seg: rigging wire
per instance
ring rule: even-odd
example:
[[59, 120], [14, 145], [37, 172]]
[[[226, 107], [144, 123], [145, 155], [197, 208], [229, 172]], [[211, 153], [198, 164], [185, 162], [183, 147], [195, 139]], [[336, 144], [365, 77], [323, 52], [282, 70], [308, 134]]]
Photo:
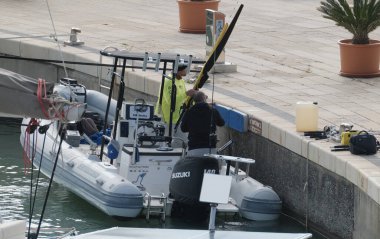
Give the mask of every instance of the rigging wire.
[[50, 7], [48, 1], [49, 0], [45, 0], [45, 1], [47, 5], [48, 10], [52, 25], [54, 33], [54, 39], [56, 42], [59, 49], [60, 57], [61, 57], [64, 70], [66, 78], [68, 77], [68, 75], [66, 67], [64, 58], [62, 52], [61, 47], [58, 41], [58, 37], [54, 23], [51, 12]]
[[[36, 183], [34, 193], [34, 198], [33, 203], [29, 204], [31, 205], [31, 211], [29, 217], [28, 238], [29, 238], [30, 236], [30, 232], [31, 226], [32, 216], [34, 212], [35, 204], [37, 196], [37, 194], [39, 183], [40, 175], [42, 164], [44, 151], [46, 138], [46, 130], [44, 133], [44, 137], [42, 147], [40, 161], [39, 167], [36, 179]], [[41, 126], [38, 131], [41, 133], [41, 128], [42, 130], [44, 126]], [[49, 126], [48, 124], [47, 126]]]
[[211, 151], [212, 140], [214, 139], [214, 136], [216, 141], [216, 125], [214, 122], [214, 99], [215, 81], [215, 70], [216, 56], [217, 55], [213, 54], [213, 62], [214, 60], [212, 75], [212, 82], [211, 101], [211, 109], [210, 126], [209, 145], [209, 154], [213, 153]]
[[[33, 172], [34, 172], [33, 168], [33, 164], [36, 153], [37, 139], [38, 139], [37, 134], [35, 131], [34, 132], [32, 135], [33, 136], [32, 145], [31, 166], [30, 185], [30, 189], [29, 206], [30, 204], [29, 211], [29, 222], [28, 231], [28, 235], [30, 235], [30, 230], [32, 218], [33, 212], [32, 204], [33, 204], [33, 183], [33, 176], [34, 176]], [[27, 136], [30, 137], [30, 134]]]
[[66, 126], [62, 124], [59, 128], [58, 133], [57, 135], [60, 136], [60, 140], [58, 148], [56, 153], [56, 157], [54, 163], [54, 164], [50, 178], [49, 183], [42, 210], [39, 222], [37, 229], [36, 236], [35, 238], [38, 238], [39, 230], [40, 232], [41, 225], [46, 207], [48, 198], [55, 173], [56, 168], [62, 145], [63, 140], [64, 136], [63, 134], [65, 127]]

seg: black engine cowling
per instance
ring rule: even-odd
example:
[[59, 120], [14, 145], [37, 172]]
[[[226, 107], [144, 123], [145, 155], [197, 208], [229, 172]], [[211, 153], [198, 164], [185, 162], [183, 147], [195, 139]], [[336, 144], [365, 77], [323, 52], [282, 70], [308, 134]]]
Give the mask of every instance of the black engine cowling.
[[172, 175], [170, 180], [169, 189], [171, 196], [177, 201], [184, 204], [191, 205], [195, 205], [200, 203], [199, 200], [203, 178], [204, 173], [208, 173], [219, 174], [219, 168], [217, 159], [206, 157], [185, 157], [177, 162], [174, 167]]

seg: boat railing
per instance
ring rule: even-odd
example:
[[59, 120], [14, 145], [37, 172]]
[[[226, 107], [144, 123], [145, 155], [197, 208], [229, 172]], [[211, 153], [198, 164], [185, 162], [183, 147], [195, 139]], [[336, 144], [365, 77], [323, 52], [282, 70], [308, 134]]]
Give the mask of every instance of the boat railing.
[[226, 175], [229, 175], [231, 162], [233, 162], [235, 163], [234, 167], [234, 173], [237, 177], [239, 174], [239, 164], [242, 163], [246, 165], [246, 168], [244, 177], [246, 177], [249, 175], [250, 165], [256, 162], [255, 161], [255, 160], [250, 158], [246, 158], [231, 156], [215, 154], [206, 154], [203, 156], [214, 158], [218, 160], [222, 160], [226, 161], [227, 165]]
[[232, 140], [228, 140], [230, 141], [226, 142], [223, 146], [216, 150], [218, 151], [215, 153], [219, 154], [229, 147], [231, 144], [232, 146], [233, 141]]
[[[103, 67], [102, 68], [103, 61], [103, 57], [100, 53], [100, 57], [99, 61], [100, 67], [98, 69], [98, 82], [99, 92], [103, 91], [101, 90], [103, 89], [110, 90], [110, 87], [102, 83]], [[119, 49], [115, 47], [109, 46], [106, 47], [102, 50], [104, 51], [108, 51], [110, 50], [119, 51]]]
[[178, 140], [181, 141], [182, 145], [182, 158], [184, 158], [186, 154], [186, 151], [187, 145], [184, 139], [183, 139], [179, 137], [172, 137], [172, 143], [174, 140]]
[[90, 146], [91, 154], [96, 154], [96, 151], [97, 145], [87, 134], [83, 133], [82, 135], [85, 140]]

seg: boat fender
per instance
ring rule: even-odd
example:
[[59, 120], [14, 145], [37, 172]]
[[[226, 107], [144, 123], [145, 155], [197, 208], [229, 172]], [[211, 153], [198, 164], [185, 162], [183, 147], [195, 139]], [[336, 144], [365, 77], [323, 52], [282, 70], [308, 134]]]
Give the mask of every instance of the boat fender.
[[[90, 137], [92, 140], [93, 141], [98, 145], [101, 145], [102, 144], [103, 132], [98, 132], [90, 136]], [[108, 134], [107, 136], [109, 136]]]
[[118, 142], [116, 140], [112, 139], [111, 139], [107, 146], [108, 154], [107, 156], [112, 160], [116, 159], [117, 158], [119, 154], [119, 150], [120, 146]]

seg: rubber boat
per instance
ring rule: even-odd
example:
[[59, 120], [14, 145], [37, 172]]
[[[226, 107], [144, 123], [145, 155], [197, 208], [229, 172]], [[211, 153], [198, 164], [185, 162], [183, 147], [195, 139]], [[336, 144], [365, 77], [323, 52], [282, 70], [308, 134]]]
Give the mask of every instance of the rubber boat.
[[[200, 196], [187, 188], [195, 182], [200, 183], [201, 179], [196, 180], [191, 177], [175, 177], [180, 173], [179, 169], [184, 162], [204, 162], [200, 160], [191, 160], [185, 157], [185, 148], [168, 147], [168, 141], [172, 139], [164, 135], [165, 127], [157, 116], [153, 115], [154, 107], [140, 100], [133, 103], [127, 102], [122, 102], [120, 112], [116, 114], [117, 102], [110, 100], [109, 116], [105, 118], [105, 113], [108, 97], [97, 91], [87, 90], [73, 79], [66, 79], [60, 82], [64, 86], [69, 83], [72, 92], [65, 92], [65, 88], [54, 88], [62, 95], [68, 94], [78, 102], [82, 102], [87, 105], [84, 116], [93, 120], [99, 129], [103, 128], [105, 124], [111, 127], [107, 129], [106, 134], [98, 133], [89, 136], [79, 130], [80, 121], [71, 121], [64, 124], [60, 121], [44, 119], [38, 120], [39, 129], [32, 132], [30, 125], [31, 118], [24, 118], [20, 139], [26, 153], [32, 160], [35, 167], [40, 169], [49, 178], [54, 171], [54, 180], [67, 188], [105, 213], [113, 217], [132, 218], [144, 213], [148, 219], [151, 214], [158, 214], [162, 219], [171, 214], [173, 202], [177, 200], [182, 201], [183, 197], [176, 197], [178, 193], [169, 191], [170, 180], [177, 179], [185, 179], [189, 181], [177, 187], [189, 192], [187, 196], [194, 198]], [[271, 220], [277, 218], [281, 211], [281, 202], [278, 196], [270, 187], [266, 187], [254, 180], [241, 170], [230, 167], [229, 172], [235, 179], [231, 189], [231, 196], [230, 207], [218, 210], [239, 213], [244, 217], [251, 220]], [[109, 142], [104, 148], [104, 154], [100, 153], [102, 140]], [[229, 159], [227, 155], [217, 159], [210, 159], [214, 165], [218, 160]], [[220, 170], [226, 175], [227, 169], [224, 165]], [[198, 166], [189, 164], [192, 170]], [[108, 119], [106, 124], [104, 118]]]
[[[33, 165], [50, 178], [54, 171], [54, 180], [64, 186], [110, 216], [132, 218], [138, 216], [144, 208], [160, 207], [160, 214], [167, 215], [171, 210], [166, 208], [167, 195], [169, 194], [168, 185], [172, 169], [183, 153], [183, 148], [163, 148], [158, 145], [157, 140], [166, 140], [162, 136], [163, 125], [153, 117], [153, 106], [143, 104], [144, 112], [140, 112], [140, 120], [132, 116], [137, 113], [135, 105], [124, 102], [122, 106], [122, 115], [117, 124], [117, 137], [109, 142], [102, 159], [100, 159], [100, 144], [104, 138], [110, 139], [109, 135], [103, 135], [99, 132], [94, 135], [88, 136], [78, 131], [79, 122], [68, 122], [62, 131], [62, 122], [43, 119], [38, 121], [39, 129], [43, 126], [49, 126], [46, 132], [41, 133], [38, 129], [31, 133], [30, 118], [25, 118], [21, 130], [20, 140], [29, 158], [33, 158]], [[81, 101], [87, 105], [85, 116], [91, 118], [100, 130], [103, 126], [104, 110], [107, 103], [108, 97], [96, 91], [87, 90], [75, 81], [70, 79], [70, 86], [75, 95], [77, 101]], [[116, 101], [111, 100], [107, 125], [112, 125], [115, 118]], [[155, 140], [150, 141], [145, 148], [142, 141], [137, 143], [137, 136], [156, 137]], [[159, 205], [154, 205], [153, 201], [157, 201]], [[68, 83], [66, 79], [62, 84]]]

